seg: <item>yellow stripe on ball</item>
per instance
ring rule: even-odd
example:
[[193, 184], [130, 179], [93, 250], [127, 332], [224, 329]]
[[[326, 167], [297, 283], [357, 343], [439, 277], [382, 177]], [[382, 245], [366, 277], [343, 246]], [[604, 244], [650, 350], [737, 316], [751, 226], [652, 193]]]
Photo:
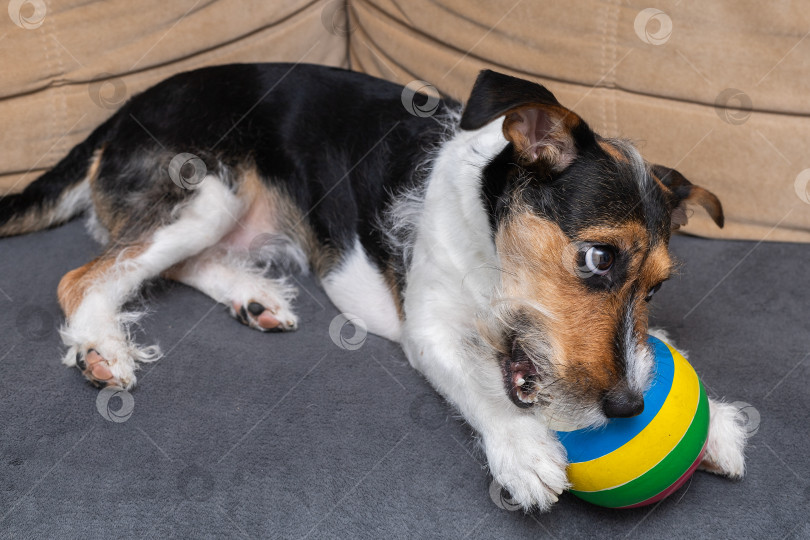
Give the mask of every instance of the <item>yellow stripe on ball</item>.
[[[570, 464], [568, 470], [568, 478], [578, 491], [591, 492], [613, 488], [627, 483], [649, 471], [672, 451], [689, 428], [699, 403], [700, 393], [700, 384], [696, 373], [682, 356], [667, 344], [674, 361], [674, 375], [670, 393], [656, 416], [639, 434], [622, 446], [607, 455], [588, 461]], [[673, 434], [680, 434], [677, 440], [673, 440]]]

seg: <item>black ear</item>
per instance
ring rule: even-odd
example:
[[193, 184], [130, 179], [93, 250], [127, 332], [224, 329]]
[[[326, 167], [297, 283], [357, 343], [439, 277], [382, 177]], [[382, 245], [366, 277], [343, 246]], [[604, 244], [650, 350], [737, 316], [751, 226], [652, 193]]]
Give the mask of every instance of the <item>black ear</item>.
[[489, 70], [481, 70], [475, 82], [461, 119], [460, 127], [465, 130], [474, 130], [482, 127], [511, 110], [530, 105], [540, 105], [563, 108], [551, 92], [542, 85]]
[[535, 83], [484, 69], [478, 76], [461, 118], [460, 127], [465, 130], [480, 129], [501, 116], [505, 116], [503, 131], [505, 138], [514, 144], [517, 158], [525, 164], [543, 160], [554, 169], [562, 169], [572, 162], [578, 150], [573, 131], [593, 136], [586, 124], [574, 113], [562, 106], [548, 89]]
[[670, 201], [672, 228], [677, 229], [681, 226], [686, 224], [687, 220], [686, 208], [688, 204], [697, 204], [703, 207], [720, 229], [724, 226], [724, 215], [722, 206], [718, 198], [711, 192], [699, 186], [694, 185], [679, 172], [673, 169], [660, 165], [651, 165], [652, 175], [660, 182], [668, 193]]

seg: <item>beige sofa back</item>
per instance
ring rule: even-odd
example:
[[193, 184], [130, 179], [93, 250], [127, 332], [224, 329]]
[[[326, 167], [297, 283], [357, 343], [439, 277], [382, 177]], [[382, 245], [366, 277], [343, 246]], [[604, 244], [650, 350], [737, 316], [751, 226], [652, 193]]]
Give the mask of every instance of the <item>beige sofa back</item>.
[[810, 241], [810, 36], [810, 10], [801, 2], [673, 1], [654, 2], [659, 10], [645, 11], [651, 3], [584, 0], [548, 0], [538, 1], [490, 0], [479, 10], [469, 0], [351, 0], [351, 67], [405, 84], [414, 79], [427, 81], [456, 98], [464, 98], [479, 69], [488, 67], [544, 83], [564, 105], [574, 108], [600, 134], [635, 139], [647, 159], [679, 169], [688, 179], [715, 192], [725, 205], [727, 226], [720, 232], [701, 209], [695, 212], [685, 232], [713, 237]]
[[[0, 57], [4, 70], [0, 91], [0, 143], [0, 191], [18, 190], [55, 162], [130, 95], [176, 72], [212, 64], [258, 61], [299, 61], [345, 66], [404, 84], [416, 79], [426, 81], [448, 95], [464, 100], [479, 69], [488, 67], [541, 82], [603, 135], [633, 138], [649, 160], [677, 168], [693, 181], [715, 192], [724, 203], [728, 222], [723, 232], [715, 228], [702, 210], [696, 210], [685, 232], [713, 237], [810, 241], [810, 118], [810, 37], [810, 11], [795, 2], [707, 2], [664, 0], [654, 9], [641, 2], [491, 0], [483, 3], [466, 0], [349, 0], [346, 22], [343, 0], [320, 1], [248, 2], [233, 0], [159, 2], [155, 0], [57, 1], [27, 0], [21, 20], [4, 19], [0, 26]], [[45, 5], [42, 21], [32, 6]]]
[[[345, 15], [342, 2], [327, 6], [322, 2], [299, 0], [245, 2], [240, 0], [188, 1], [143, 0], [44, 0], [10, 0], [8, 16], [0, 11], [0, 64], [3, 68], [0, 88], [0, 193], [19, 190], [66, 154], [68, 150], [117, 109], [130, 96], [175, 73], [207, 65], [237, 62], [280, 61], [318, 63], [347, 67], [347, 41], [338, 24], [328, 32], [329, 13], [337, 8], [336, 20]], [[12, 16], [16, 2], [22, 13], [16, 21]]]

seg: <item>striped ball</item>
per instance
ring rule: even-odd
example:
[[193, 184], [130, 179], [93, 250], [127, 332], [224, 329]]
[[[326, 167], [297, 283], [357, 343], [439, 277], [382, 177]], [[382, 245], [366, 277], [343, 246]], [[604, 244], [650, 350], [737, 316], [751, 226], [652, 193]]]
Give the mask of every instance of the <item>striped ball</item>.
[[667, 344], [650, 336], [655, 354], [654, 382], [644, 396], [644, 411], [636, 417], [611, 419], [605, 428], [557, 433], [567, 451], [569, 463], [568, 476], [572, 486], [571, 493], [588, 502], [609, 508], [629, 508], [655, 503], [678, 489], [691, 475], [700, 463], [708, 436], [709, 420], [708, 400], [703, 386], [694, 370], [684, 357]]

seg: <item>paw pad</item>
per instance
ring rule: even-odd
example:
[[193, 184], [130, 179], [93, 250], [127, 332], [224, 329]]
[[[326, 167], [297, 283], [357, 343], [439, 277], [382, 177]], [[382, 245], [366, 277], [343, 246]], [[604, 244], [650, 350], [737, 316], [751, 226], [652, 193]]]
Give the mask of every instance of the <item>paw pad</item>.
[[246, 307], [235, 302], [232, 305], [235, 318], [241, 323], [258, 329], [264, 331], [280, 331], [295, 329], [295, 320], [282, 321], [277, 315], [277, 311], [266, 307], [262, 304], [254, 301], [249, 301]]
[[94, 349], [90, 348], [84, 355], [80, 352], [76, 354], [76, 364], [85, 377], [92, 383], [97, 386], [103, 386], [116, 383], [108, 362]]

